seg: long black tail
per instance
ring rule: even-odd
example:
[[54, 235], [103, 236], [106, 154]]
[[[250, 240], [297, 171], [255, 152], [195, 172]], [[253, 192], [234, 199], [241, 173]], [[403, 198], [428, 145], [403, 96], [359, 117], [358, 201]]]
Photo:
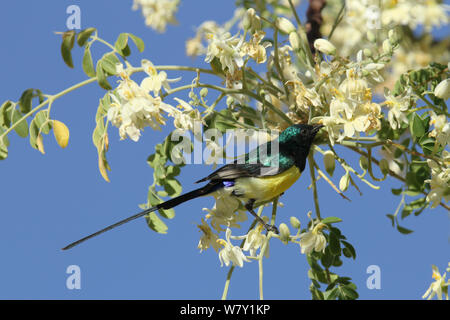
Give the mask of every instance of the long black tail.
[[117, 227], [128, 222], [160, 209], [169, 209], [174, 207], [180, 204], [195, 198], [206, 195], [216, 190], [219, 186], [217, 182], [211, 182], [203, 187], [192, 191], [169, 200], [158, 205], [145, 210], [120, 221], [102, 229], [70, 244], [61, 249], [63, 250], [67, 250], [85, 241]]

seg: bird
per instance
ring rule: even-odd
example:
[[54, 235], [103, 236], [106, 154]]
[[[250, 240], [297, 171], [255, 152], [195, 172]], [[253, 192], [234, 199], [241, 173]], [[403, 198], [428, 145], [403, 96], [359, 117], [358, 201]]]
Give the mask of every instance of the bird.
[[[268, 224], [254, 212], [254, 207], [263, 202], [269, 201], [281, 195], [295, 183], [300, 177], [305, 168], [308, 155], [317, 132], [324, 126], [320, 124], [295, 124], [288, 127], [275, 139], [262, 144], [245, 155], [243, 161], [236, 160], [232, 163], [224, 165], [207, 176], [197, 181], [199, 183], [209, 181], [204, 186], [168, 200], [122, 220], [65, 246], [62, 250], [67, 250], [76, 246], [85, 241], [133, 220], [160, 209], [167, 210], [196, 198], [209, 195], [214, 196], [223, 189], [230, 195], [239, 199], [243, 203], [246, 210], [253, 215], [258, 222], [262, 224], [267, 231], [271, 231], [278, 234], [276, 226]], [[274, 143], [278, 143], [278, 150], [273, 150]]]

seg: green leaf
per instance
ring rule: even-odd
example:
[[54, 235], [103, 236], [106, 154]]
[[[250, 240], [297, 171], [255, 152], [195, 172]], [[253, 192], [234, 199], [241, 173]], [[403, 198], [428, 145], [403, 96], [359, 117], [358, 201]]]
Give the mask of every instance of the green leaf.
[[134, 35], [130, 33], [128, 33], [128, 36], [132, 39], [139, 51], [139, 52], [143, 52], [145, 48], [145, 45], [142, 39], [141, 38]]
[[353, 285], [352, 287], [350, 283], [349, 285], [343, 286], [341, 288], [344, 294], [346, 300], [354, 300], [358, 298], [359, 296], [357, 292], [353, 289]]
[[403, 189], [401, 188], [396, 189], [392, 188], [391, 190], [392, 194], [396, 195], [400, 195]]
[[90, 27], [91, 28], [87, 28], [79, 32], [77, 36], [77, 42], [80, 47], [82, 47], [87, 41], [92, 34], [93, 33], [96, 31], [96, 28]]
[[395, 219], [394, 215], [390, 214], [386, 214], [387, 217], [391, 220], [392, 226], [393, 227], [395, 227]]
[[87, 76], [91, 77], [95, 77], [96, 75], [95, 69], [94, 68], [93, 61], [89, 45], [88, 44], [85, 48], [82, 61], [82, 66], [83, 70]]
[[339, 256], [335, 256], [335, 257], [333, 261], [332, 266], [337, 267], [343, 266], [342, 265], [343, 263]]
[[108, 81], [107, 80], [107, 76], [104, 70], [103, 70], [101, 61], [100, 59], [97, 63], [96, 70], [97, 79], [99, 86], [106, 90], [111, 90], [112, 88]]
[[29, 137], [30, 143], [31, 146], [36, 149], [41, 151], [37, 140], [39, 135], [43, 133], [44, 134], [48, 134], [52, 126], [51, 125], [51, 121], [48, 121], [48, 110], [42, 110], [37, 113], [36, 114], [34, 118], [30, 123], [29, 131], [30, 135]]
[[67, 66], [68, 66], [73, 69], [73, 62], [72, 58], [71, 51], [74, 45], [75, 37], [76, 32], [73, 30], [69, 30], [71, 31], [64, 32], [62, 38], [63, 36], [63, 40], [61, 46], [61, 52], [63, 59]]
[[321, 258], [321, 262], [324, 267], [327, 268], [331, 267], [332, 264], [334, 259], [334, 255], [331, 252], [329, 248], [329, 246], [328, 245], [325, 249], [325, 251]]
[[312, 300], [323, 300], [325, 299], [323, 293], [321, 291], [314, 287], [310, 287], [310, 291], [312, 295]]
[[167, 233], [168, 228], [166, 224], [153, 212], [149, 213], [151, 214], [145, 216], [147, 221], [148, 226], [153, 230], [159, 233], [163, 233], [163, 234]]
[[322, 223], [327, 224], [342, 222], [342, 219], [341, 219], [337, 217], [328, 217], [321, 220]]
[[398, 225], [397, 224], [397, 229], [400, 233], [405, 234], [409, 234], [413, 232], [413, 230], [410, 230], [406, 228], [402, 227]]
[[323, 270], [317, 262], [311, 255], [307, 255], [307, 259], [308, 263], [312, 269], [313, 270], [317, 272], [322, 272]]
[[175, 179], [166, 179], [164, 182], [164, 188], [168, 195], [172, 197], [175, 197], [181, 194], [182, 188], [181, 184]]
[[333, 255], [340, 255], [341, 251], [340, 242], [338, 237], [334, 232], [330, 232], [329, 237], [329, 244], [330, 250]]
[[22, 94], [20, 100], [19, 98], [20, 111], [23, 113], [28, 113], [30, 110], [31, 112], [32, 105], [32, 101], [34, 89], [26, 89]]
[[326, 300], [336, 300], [336, 299], [338, 296], [338, 288], [334, 288], [330, 290], [324, 292], [324, 296]]
[[345, 251], [344, 252], [344, 254], [346, 257], [353, 257], [351, 258], [356, 259], [356, 252], [354, 248], [349, 242], [342, 240], [341, 239], [341, 243], [344, 245], [344, 249], [351, 255], [349, 256], [347, 256], [345, 253]]
[[425, 127], [423, 122], [419, 115], [418, 115], [415, 113], [413, 113], [412, 116], [410, 123], [410, 130], [413, 135], [414, 136], [418, 138], [422, 137], [425, 133]]
[[103, 70], [105, 70], [109, 75], [113, 75], [117, 74], [116, 67], [117, 64], [120, 64], [120, 61], [115, 54], [116, 53], [110, 52], [111, 53], [107, 53], [100, 59]]
[[121, 33], [118, 37], [116, 41], [114, 46], [118, 53], [124, 57], [129, 56], [131, 53], [131, 51], [128, 44], [128, 38], [129, 34], [125, 33]]
[[23, 118], [20, 113], [17, 109], [12, 109], [11, 125], [15, 125], [17, 122], [17, 124], [14, 129], [19, 136], [24, 138], [28, 136], [28, 125], [26, 119]]
[[[2, 138], [0, 138], [0, 160], [2, 160], [6, 159], [8, 155], [8, 151], [9, 141], [7, 136], [6, 135]], [[0, 125], [0, 127], [0, 136], [6, 131]]]
[[180, 173], [180, 167], [178, 166], [168, 166], [166, 172], [167, 178], [173, 178], [179, 175]]
[[126, 57], [130, 55], [131, 53], [130, 47], [127, 44], [124, 49], [122, 51], [122, 56]]
[[127, 46], [128, 40], [128, 34], [126, 33], [120, 33], [115, 43], [114, 47], [120, 52]]
[[11, 108], [13, 108], [13, 103], [9, 100], [7, 100], [1, 105], [0, 110], [0, 128], [3, 127], [7, 128], [10, 127], [11, 121], [10, 115], [11, 113]]

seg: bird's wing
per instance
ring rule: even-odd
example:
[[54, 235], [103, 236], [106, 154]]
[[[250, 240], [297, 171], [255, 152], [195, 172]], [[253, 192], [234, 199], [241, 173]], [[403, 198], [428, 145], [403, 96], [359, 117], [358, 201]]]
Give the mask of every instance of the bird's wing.
[[278, 152], [272, 156], [269, 151], [270, 142], [260, 146], [254, 150], [245, 155], [244, 162], [246, 163], [239, 163], [236, 159], [233, 164], [228, 164], [218, 169], [206, 177], [196, 182], [197, 183], [209, 180], [232, 180], [244, 177], [257, 177], [277, 175], [289, 168], [294, 164], [293, 160], [285, 158], [282, 160], [277, 158], [275, 163], [274, 158], [278, 156]]

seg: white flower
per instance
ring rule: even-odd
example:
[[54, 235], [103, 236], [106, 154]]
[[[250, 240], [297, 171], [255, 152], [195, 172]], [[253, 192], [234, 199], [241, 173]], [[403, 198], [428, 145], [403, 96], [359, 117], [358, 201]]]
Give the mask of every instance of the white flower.
[[186, 41], [186, 55], [193, 57], [198, 56], [203, 53], [206, 49], [204, 47], [202, 43], [202, 38], [198, 36], [194, 36], [196, 37], [191, 38]]
[[107, 118], [115, 126], [119, 128], [119, 132], [121, 139], [125, 139], [128, 135], [133, 141], [138, 141], [142, 130], [148, 126], [159, 131], [161, 125], [165, 125], [164, 113], [171, 113], [174, 108], [166, 103], [163, 103], [160, 97], [154, 97], [150, 95], [147, 88], [139, 85], [131, 79], [129, 69], [123, 69], [123, 65], [117, 64], [116, 68], [121, 79], [118, 86], [113, 93], [109, 93], [112, 101], [107, 113]]
[[[442, 197], [444, 198], [446, 202], [450, 201], [450, 167], [447, 166], [443, 167], [437, 164], [434, 160], [428, 159], [427, 161], [428, 165], [431, 169], [431, 179], [425, 180], [425, 182], [430, 183], [431, 192], [426, 196], [427, 201], [431, 203], [431, 208], [437, 207], [441, 201]], [[444, 157], [448, 157], [448, 152], [444, 151]]]
[[365, 99], [368, 87], [367, 81], [363, 78], [361, 76], [357, 70], [353, 68], [349, 68], [351, 69], [346, 70], [346, 77], [339, 86], [339, 90], [344, 93], [345, 96], [351, 99], [362, 101]]
[[298, 79], [294, 80], [286, 81], [286, 84], [293, 87], [293, 90], [290, 90], [291, 95], [290, 97], [291, 103], [295, 104], [297, 108], [304, 112], [309, 112], [309, 109], [311, 106], [316, 108], [321, 107], [322, 103], [319, 95], [314, 88], [315, 87], [309, 88], [305, 87], [305, 85]]
[[134, 0], [133, 5], [133, 10], [137, 10], [140, 6], [142, 9], [142, 13], [145, 18], [146, 25], [160, 32], [165, 32], [167, 24], [176, 24], [175, 14], [178, 9], [179, 0]]
[[404, 157], [397, 158], [396, 159], [394, 154], [396, 149], [395, 147], [387, 147], [385, 146], [379, 150], [379, 152], [382, 156], [388, 163], [389, 169], [390, 170], [398, 175], [402, 177], [406, 177], [406, 170], [407, 168]]
[[231, 236], [231, 230], [227, 227], [226, 234], [226, 241], [222, 239], [216, 240], [225, 247], [219, 252], [219, 258], [222, 267], [224, 265], [229, 266], [230, 262], [235, 266], [243, 267], [243, 262], [250, 262], [244, 254], [239, 246], [233, 246], [230, 240]]
[[119, 132], [121, 139], [125, 139], [127, 135], [134, 141], [138, 141], [140, 136], [140, 132], [144, 127], [149, 126], [155, 129], [160, 129], [160, 125], [166, 124], [163, 115], [163, 111], [169, 111], [172, 107], [162, 102], [159, 96], [155, 98], [151, 96], [144, 90], [136, 84], [133, 80], [126, 79], [121, 82], [116, 90], [116, 94], [110, 94], [112, 101], [110, 109], [108, 110], [107, 117], [113, 125], [119, 127]]
[[210, 225], [218, 232], [225, 230], [220, 226], [233, 227], [240, 227], [238, 222], [244, 222], [247, 218], [245, 211], [240, 209], [241, 205], [240, 201], [234, 197], [230, 195], [230, 190], [224, 188], [223, 190], [219, 190], [215, 195], [215, 199], [216, 201], [214, 207], [211, 209], [204, 208], [203, 210], [207, 211], [209, 214], [205, 215], [207, 219], [211, 219]]
[[314, 48], [319, 51], [328, 55], [335, 55], [336, 53], [336, 48], [332, 43], [325, 39], [318, 39], [314, 41]]
[[440, 4], [433, 0], [401, 0], [392, 2], [383, 9], [381, 18], [383, 25], [395, 24], [406, 25], [413, 29], [414, 29], [420, 25], [424, 25], [425, 31], [430, 32], [433, 27], [443, 24], [447, 24], [449, 20], [446, 11], [448, 11], [448, 5]]
[[213, 249], [217, 252], [220, 248], [220, 244], [216, 241], [219, 239], [217, 234], [212, 231], [210, 227], [202, 217], [202, 224], [197, 226], [202, 231], [202, 235], [200, 239], [198, 245], [199, 250], [200, 248], [200, 252], [209, 248], [209, 247], [213, 247]]
[[385, 97], [386, 101], [383, 103], [389, 108], [388, 119], [391, 126], [394, 130], [400, 128], [402, 123], [408, 123], [408, 120], [406, 114], [411, 104], [411, 87], [406, 92], [398, 96], [394, 96], [387, 91], [385, 93]]
[[435, 137], [438, 144], [444, 147], [450, 143], [450, 123], [447, 122], [447, 117], [444, 115], [439, 115], [439, 116], [433, 111], [431, 111], [431, 116], [430, 125], [434, 125], [434, 129], [429, 133], [429, 136], [434, 137]]
[[141, 65], [148, 77], [144, 78], [141, 83], [141, 88], [148, 91], [153, 91], [154, 95], [158, 95], [162, 87], [167, 90], [170, 90], [170, 86], [169, 83], [174, 82], [181, 80], [181, 77], [174, 79], [168, 79], [166, 72], [162, 71], [163, 72], [158, 73], [155, 68], [151, 61], [144, 59], [141, 61]]
[[242, 51], [250, 57], [255, 60], [256, 63], [264, 63], [266, 60], [267, 56], [266, 52], [266, 48], [271, 46], [270, 42], [266, 42], [261, 45], [260, 43], [263, 38], [264, 38], [265, 34], [265, 32], [260, 30], [254, 33], [249, 43], [244, 43], [242, 49]]
[[205, 62], [211, 62], [214, 58], [218, 58], [222, 66], [222, 69], [228, 68], [228, 73], [234, 74], [235, 70], [243, 66], [244, 61], [242, 56], [241, 49], [244, 41], [243, 37], [239, 38], [238, 39], [238, 35], [231, 36], [229, 32], [221, 32], [219, 29], [219, 32], [206, 34], [208, 39], [209, 39], [209, 43], [205, 60]]
[[430, 285], [430, 286], [422, 297], [424, 299], [428, 296], [427, 300], [431, 300], [436, 294], [439, 300], [442, 300], [442, 293], [444, 292], [447, 301], [448, 299], [448, 287], [450, 283], [450, 282], [446, 282], [446, 273], [445, 273], [441, 276], [438, 269], [435, 265], [432, 265], [432, 271], [433, 269], [432, 278], [436, 280]]
[[199, 110], [193, 108], [186, 102], [178, 98], [174, 98], [179, 104], [177, 107], [185, 110], [181, 111], [174, 109], [173, 110], [170, 115], [174, 118], [174, 127], [185, 130], [194, 131], [195, 123], [198, 122], [202, 122], [202, 118]]
[[323, 228], [327, 225], [319, 222], [316, 226], [313, 220], [309, 231], [304, 233], [300, 234], [300, 245], [302, 254], [308, 254], [314, 251], [319, 252], [325, 250], [326, 243], [326, 239], [321, 230]]
[[[245, 242], [243, 248], [244, 251], [250, 251], [250, 256], [256, 256], [256, 252], [263, 244], [266, 238], [266, 236], [260, 233], [263, 229], [264, 231], [264, 226], [262, 224], [258, 224], [255, 228], [251, 230], [247, 233]], [[265, 254], [268, 254], [268, 248], [266, 248], [266, 250]]]
[[435, 87], [434, 94], [435, 96], [440, 98], [444, 100], [448, 100], [450, 97], [450, 79], [446, 79], [442, 81]]

